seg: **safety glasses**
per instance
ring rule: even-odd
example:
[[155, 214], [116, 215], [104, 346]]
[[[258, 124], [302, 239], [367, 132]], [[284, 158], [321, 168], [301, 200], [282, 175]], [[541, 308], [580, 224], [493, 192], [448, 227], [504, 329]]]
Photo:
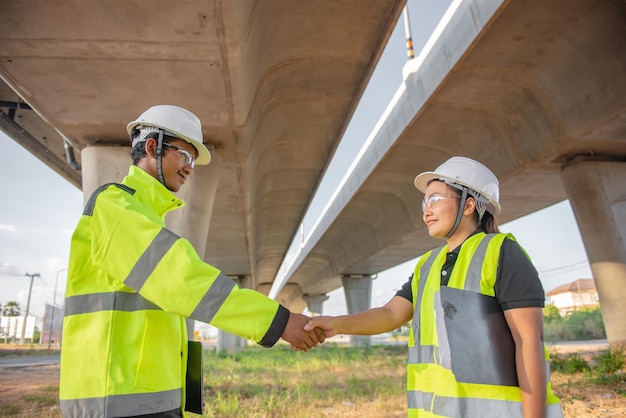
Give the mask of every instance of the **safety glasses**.
[[190, 165], [192, 169], [193, 168], [195, 164], [195, 160], [193, 156], [187, 151], [181, 148], [171, 144], [164, 142], [163, 141], [163, 145], [173, 149], [174, 150], [178, 153], [180, 161], [186, 165]]
[[460, 198], [460, 196], [456, 195], [448, 195], [434, 194], [430, 196], [429, 197], [422, 200], [422, 211], [425, 212], [426, 208], [434, 209], [436, 207], [443, 201], [446, 199], [453, 198]]

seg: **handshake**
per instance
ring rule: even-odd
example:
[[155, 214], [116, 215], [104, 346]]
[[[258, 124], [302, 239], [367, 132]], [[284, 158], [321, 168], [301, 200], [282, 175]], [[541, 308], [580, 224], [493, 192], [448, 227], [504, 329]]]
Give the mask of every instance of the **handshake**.
[[336, 331], [333, 317], [326, 316], [310, 317], [304, 315], [291, 312], [286, 326], [281, 337], [283, 339], [291, 344], [291, 348], [300, 351], [306, 351], [320, 343], [324, 342], [326, 338], [336, 335]]

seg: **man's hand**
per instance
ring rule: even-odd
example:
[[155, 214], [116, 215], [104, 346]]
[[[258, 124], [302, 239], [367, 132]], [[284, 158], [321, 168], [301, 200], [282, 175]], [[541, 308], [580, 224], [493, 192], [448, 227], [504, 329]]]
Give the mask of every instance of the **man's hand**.
[[320, 343], [323, 343], [325, 339], [325, 335], [323, 331], [319, 329], [313, 328], [306, 330], [304, 328], [310, 318], [304, 315], [291, 312], [286, 326], [281, 337], [286, 341], [290, 343], [292, 348], [298, 350], [306, 351]]
[[308, 318], [309, 320], [304, 328], [306, 332], [311, 330], [318, 329], [323, 330], [325, 337], [329, 338], [336, 335], [338, 333], [336, 321], [336, 318], [329, 316], [317, 316], [312, 318]]

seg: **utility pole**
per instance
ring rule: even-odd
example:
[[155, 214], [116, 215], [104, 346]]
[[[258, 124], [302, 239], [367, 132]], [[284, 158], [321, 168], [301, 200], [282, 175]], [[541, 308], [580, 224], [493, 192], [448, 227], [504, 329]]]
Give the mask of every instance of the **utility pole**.
[[30, 277], [30, 284], [27, 302], [26, 309], [22, 326], [20, 345], [24, 345], [25, 343], [25, 335], [26, 323], [28, 316], [32, 290], [33, 282], [34, 277], [40, 277], [40, 273], [35, 273], [31, 274], [27, 273], [25, 275], [29, 277]]
[[60, 272], [69, 270], [66, 268], [57, 271], [56, 277], [55, 284], [53, 299], [52, 309], [50, 321], [48, 340], [48, 344], [47, 351], [50, 352], [51, 341], [52, 337], [53, 327], [54, 316], [56, 297], [57, 287], [59, 275]]

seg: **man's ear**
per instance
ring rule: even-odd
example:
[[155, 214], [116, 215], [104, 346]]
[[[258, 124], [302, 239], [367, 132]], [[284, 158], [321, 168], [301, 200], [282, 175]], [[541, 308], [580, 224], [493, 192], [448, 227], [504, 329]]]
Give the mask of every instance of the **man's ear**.
[[145, 143], [145, 146], [146, 154], [152, 158], [156, 158], [156, 154], [157, 144], [156, 140], [152, 138], [148, 138]]

